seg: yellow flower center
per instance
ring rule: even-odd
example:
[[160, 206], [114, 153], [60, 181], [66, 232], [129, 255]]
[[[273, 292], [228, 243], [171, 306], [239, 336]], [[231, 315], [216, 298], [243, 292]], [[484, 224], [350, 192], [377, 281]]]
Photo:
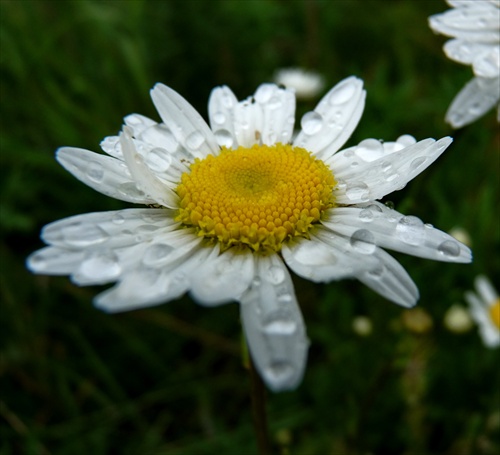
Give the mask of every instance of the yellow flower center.
[[491, 305], [489, 309], [490, 317], [494, 325], [500, 330], [500, 298], [497, 298], [495, 302]]
[[234, 245], [247, 246], [256, 251], [280, 251], [283, 242], [297, 236], [307, 237], [312, 226], [319, 221], [324, 210], [335, 205], [332, 190], [336, 183], [331, 171], [322, 161], [315, 158], [305, 149], [279, 143], [271, 146], [255, 145], [250, 148], [240, 147], [233, 151], [224, 147], [218, 156], [209, 155], [203, 160], [196, 159], [189, 171], [184, 173], [176, 190], [181, 200], [179, 214], [176, 219], [186, 225], [196, 227], [200, 236], [218, 240], [224, 250]]

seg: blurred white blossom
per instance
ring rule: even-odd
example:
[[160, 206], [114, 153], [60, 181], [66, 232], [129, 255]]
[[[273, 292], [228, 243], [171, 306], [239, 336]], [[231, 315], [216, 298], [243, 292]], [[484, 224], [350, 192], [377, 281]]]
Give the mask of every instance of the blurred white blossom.
[[276, 84], [285, 86], [286, 88], [294, 90], [297, 99], [311, 99], [320, 94], [323, 89], [325, 84], [324, 79], [320, 74], [313, 71], [301, 69], [302, 68], [284, 68], [286, 69], [281, 69], [276, 72], [273, 79]]

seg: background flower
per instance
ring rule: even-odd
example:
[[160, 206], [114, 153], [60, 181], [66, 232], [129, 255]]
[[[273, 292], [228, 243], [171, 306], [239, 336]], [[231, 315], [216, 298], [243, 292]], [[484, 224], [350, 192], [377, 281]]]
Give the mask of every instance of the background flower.
[[429, 18], [429, 25], [434, 31], [455, 38], [445, 43], [444, 50], [447, 56], [454, 61], [472, 66], [475, 78], [466, 84], [453, 101], [446, 114], [446, 120], [455, 128], [460, 128], [476, 120], [494, 107], [498, 106], [498, 120], [500, 120], [500, 2], [496, 0], [447, 0], [448, 4], [454, 8], [441, 14], [434, 15]]

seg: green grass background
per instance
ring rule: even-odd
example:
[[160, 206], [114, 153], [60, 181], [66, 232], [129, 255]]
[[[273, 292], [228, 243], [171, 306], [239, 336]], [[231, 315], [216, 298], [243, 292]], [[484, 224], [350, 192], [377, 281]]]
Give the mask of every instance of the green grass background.
[[[443, 264], [397, 254], [421, 290], [420, 306], [434, 321], [431, 329], [419, 335], [403, 325], [404, 311], [353, 280], [320, 285], [293, 278], [312, 344], [305, 379], [295, 392], [268, 395], [268, 419], [276, 455], [364, 455], [495, 454], [500, 450], [500, 404], [498, 352], [484, 348], [475, 329], [460, 335], [449, 332], [442, 323], [446, 309], [463, 298], [478, 273], [485, 273], [494, 281], [499, 275], [499, 130], [493, 112], [456, 134], [442, 120], [451, 100], [472, 75], [470, 68], [449, 61], [441, 51], [445, 38], [434, 34], [427, 25], [428, 16], [448, 9], [442, 0], [218, 1], [0, 1], [1, 74], [1, 174], [0, 455], [34, 454], [217, 455], [255, 454], [257, 450], [251, 422], [248, 375], [240, 358], [241, 331], [236, 303], [207, 310], [186, 297], [159, 307], [117, 315], [102, 314], [90, 302], [102, 288], [77, 288], [65, 277], [32, 276], [24, 267], [25, 256], [42, 246], [38, 233], [44, 224], [71, 215], [130, 206], [95, 193], [63, 170], [53, 158], [58, 146], [69, 145], [96, 150], [101, 139], [120, 130], [122, 117], [134, 111], [158, 119], [147, 91], [159, 80], [181, 93], [205, 116], [209, 92], [215, 85], [228, 84], [240, 99], [248, 96], [279, 67], [296, 66], [317, 70], [325, 76], [328, 87], [353, 74], [364, 79], [368, 95], [364, 115], [348, 146], [370, 137], [392, 140], [407, 132], [419, 139], [454, 134], [456, 140], [438, 161], [403, 190], [388, 196], [399, 211], [417, 216], [446, 231], [460, 225], [470, 233], [474, 255], [473, 265]], [[367, 315], [373, 323], [373, 334], [362, 338], [351, 329], [354, 316]], [[314, 107], [316, 100], [298, 105], [297, 118]]]

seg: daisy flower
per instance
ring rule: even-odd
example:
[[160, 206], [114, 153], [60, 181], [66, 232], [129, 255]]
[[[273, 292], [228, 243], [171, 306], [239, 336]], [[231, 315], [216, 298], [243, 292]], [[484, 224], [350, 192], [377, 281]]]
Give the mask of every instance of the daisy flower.
[[276, 84], [281, 85], [294, 90], [297, 99], [310, 99], [316, 97], [324, 89], [324, 78], [318, 73], [300, 68], [285, 68], [277, 71], [275, 74], [273, 79]]
[[304, 373], [308, 346], [305, 327], [288, 269], [317, 283], [354, 277], [391, 301], [406, 307], [415, 305], [419, 291], [404, 269], [382, 247], [426, 258], [452, 262], [471, 262], [471, 251], [455, 239], [412, 216], [405, 216], [375, 200], [401, 187], [431, 164], [451, 144], [451, 138], [417, 140], [406, 135], [391, 143], [368, 138], [356, 146], [339, 151], [357, 125], [364, 107], [365, 94], [362, 81], [350, 76], [329, 91], [313, 111], [303, 115], [301, 132], [291, 143], [296, 99], [292, 91], [270, 84], [260, 85], [252, 98], [239, 102], [228, 86], [214, 88], [209, 101], [210, 127], [186, 100], [169, 87], [158, 83], [150, 94], [163, 122], [159, 123], [137, 114], [127, 116], [121, 135], [108, 137], [100, 144], [106, 155], [67, 146], [57, 150], [57, 160], [78, 179], [105, 195], [150, 207], [79, 215], [51, 223], [42, 230], [42, 238], [49, 246], [30, 255], [26, 264], [33, 273], [68, 275], [78, 285], [118, 283], [95, 298], [96, 307], [112, 313], [164, 303], [189, 292], [196, 301], [209, 307], [236, 300], [240, 303], [242, 324], [253, 361], [268, 387], [276, 391], [296, 388]]
[[500, 346], [500, 299], [495, 289], [489, 280], [484, 275], [479, 275], [475, 280], [475, 284], [476, 292], [469, 291], [465, 293], [465, 298], [469, 305], [470, 309], [470, 313], [472, 317], [479, 326], [479, 331], [484, 344], [488, 347], [492, 348]]
[[500, 120], [500, 0], [446, 0], [453, 9], [430, 17], [428, 22], [433, 31], [455, 38], [446, 42], [444, 46], [444, 51], [449, 58], [460, 63], [471, 65], [475, 76], [471, 81], [467, 83], [454, 99], [446, 114], [446, 121], [455, 128], [459, 128], [471, 123], [483, 115], [495, 106], [498, 106], [498, 120]]

